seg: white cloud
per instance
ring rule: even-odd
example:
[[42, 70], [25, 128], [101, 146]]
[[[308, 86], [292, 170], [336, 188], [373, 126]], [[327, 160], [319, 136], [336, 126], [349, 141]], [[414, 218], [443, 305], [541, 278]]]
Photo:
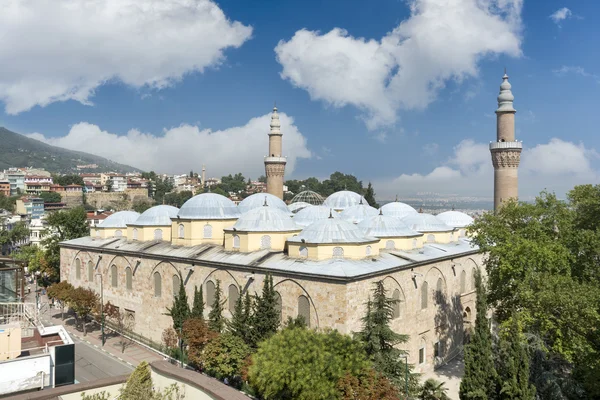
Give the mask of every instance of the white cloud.
[[559, 68], [552, 71], [556, 76], [563, 77], [569, 74], [579, 75], [583, 77], [590, 78], [594, 79], [597, 83], [600, 83], [600, 76], [592, 73], [587, 72], [583, 67], [579, 66], [564, 66], [564, 65]]
[[555, 23], [560, 26], [560, 22], [571, 17], [572, 13], [570, 9], [566, 7], [562, 7], [564, 8], [559, 9], [549, 16], [553, 21]]
[[235, 21], [230, 21], [220, 8], [211, 0], [4, 0], [0, 14], [0, 62], [2, 69], [0, 76], [0, 100], [4, 101], [7, 114], [14, 114], [58, 101], [74, 100], [86, 104], [100, 85], [110, 81], [118, 81], [136, 88], [145, 87], [156, 89], [164, 88], [181, 79], [186, 73], [203, 71], [207, 67], [219, 65], [224, 59], [223, 50], [229, 47], [238, 47], [251, 37], [252, 28]]
[[369, 129], [375, 129], [396, 123], [398, 110], [407, 109], [423, 109], [436, 99], [439, 92], [451, 78], [459, 82], [468, 77], [477, 76], [479, 59], [491, 55], [506, 54], [517, 57], [521, 55], [521, 15], [522, 0], [409, 0], [411, 16], [379, 41], [353, 37], [345, 30], [336, 28], [325, 34], [316, 31], [300, 30], [288, 41], [281, 40], [275, 48], [278, 62], [283, 66], [282, 78], [290, 81], [293, 85], [308, 91], [313, 100], [319, 100], [335, 107], [352, 105], [363, 111], [363, 117]]
[[423, 152], [428, 156], [432, 156], [436, 155], [439, 149], [439, 145], [436, 143], [427, 143], [429, 144], [425, 144], [422, 148]]
[[[427, 174], [403, 174], [391, 181], [377, 181], [378, 194], [383, 198], [393, 198], [395, 194], [407, 195], [423, 192], [434, 192], [442, 194], [455, 194], [463, 196], [480, 196], [489, 198], [493, 197], [493, 168], [488, 145], [468, 140], [464, 140], [455, 147], [453, 156]], [[525, 198], [537, 195], [544, 188], [562, 195], [577, 184], [588, 183], [600, 183], [600, 172], [592, 166], [599, 156], [595, 150], [586, 148], [583, 144], [578, 144], [554, 138], [545, 144], [540, 144], [523, 150], [519, 170], [519, 183], [520, 197]]]
[[[263, 158], [268, 152], [268, 128], [270, 121], [270, 115], [264, 115], [250, 120], [246, 125], [218, 131], [207, 129], [201, 129], [196, 126], [184, 125], [164, 130], [160, 137], [133, 129], [121, 136], [102, 130], [99, 126], [85, 122], [78, 123], [72, 127], [66, 136], [54, 138], [46, 137], [38, 133], [26, 135], [52, 145], [94, 154], [148, 171], [153, 170], [166, 173], [181, 173], [192, 169], [200, 171], [202, 164], [206, 165], [208, 175], [218, 177], [226, 174], [241, 172], [248, 176], [255, 178], [264, 174]], [[284, 113], [280, 113], [284, 155], [288, 157], [286, 171], [288, 175], [292, 173], [299, 158], [310, 158], [312, 153], [307, 149], [306, 139], [294, 124], [294, 119]]]

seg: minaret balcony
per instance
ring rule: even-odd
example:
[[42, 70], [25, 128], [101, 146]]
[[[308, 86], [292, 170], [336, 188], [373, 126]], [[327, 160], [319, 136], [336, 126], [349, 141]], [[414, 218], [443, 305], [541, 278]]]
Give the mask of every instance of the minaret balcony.
[[286, 163], [286, 157], [267, 156], [265, 156], [264, 159], [265, 162], [270, 163]]
[[501, 150], [505, 149], [510, 150], [521, 150], [522, 148], [522, 142], [516, 141], [511, 141], [509, 142], [505, 141], [503, 142], [490, 142], [489, 147], [490, 150]]

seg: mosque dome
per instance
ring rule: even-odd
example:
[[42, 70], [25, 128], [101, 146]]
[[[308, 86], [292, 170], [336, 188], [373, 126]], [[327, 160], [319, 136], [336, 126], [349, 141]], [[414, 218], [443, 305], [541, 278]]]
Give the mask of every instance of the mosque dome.
[[292, 204], [296, 203], [301, 202], [307, 203], [313, 205], [322, 205], [325, 201], [323, 197], [319, 194], [310, 190], [306, 190], [299, 193], [292, 198], [291, 203]]
[[310, 206], [312, 207], [307, 207], [297, 212], [293, 218], [294, 221], [298, 226], [305, 227], [319, 220], [328, 219], [331, 215], [334, 219], [339, 218], [339, 215], [331, 209], [325, 206]]
[[456, 211], [447, 211], [439, 214], [435, 217], [447, 225], [454, 228], [463, 228], [473, 223], [474, 219], [470, 216], [462, 212]]
[[289, 214], [289, 211], [283, 211], [278, 208], [267, 205], [268, 206], [263, 205], [262, 207], [254, 208], [242, 214], [230, 230], [245, 232], [281, 232], [298, 231], [302, 228], [297, 226]]
[[340, 217], [345, 220], [356, 224], [367, 218], [378, 215], [378, 210], [371, 206], [363, 203], [360, 203], [357, 205], [346, 208], [342, 213], [341, 211]]
[[362, 201], [364, 204], [368, 205], [368, 202], [364, 198], [364, 197], [354, 192], [345, 190], [343, 191], [335, 192], [328, 197], [323, 204], [324, 205], [337, 211], [346, 209], [352, 206], [357, 205]]
[[288, 239], [287, 241], [316, 244], [356, 244], [371, 243], [377, 241], [378, 239], [364, 235], [362, 231], [354, 224], [339, 218], [329, 218], [317, 221], [303, 229], [299, 234]]
[[131, 225], [144, 226], [171, 226], [171, 218], [176, 218], [179, 210], [178, 208], [168, 205], [158, 205], [148, 209], [141, 214]]
[[418, 213], [415, 209], [409, 205], [405, 203], [394, 201], [383, 205], [380, 209], [384, 215], [402, 218], [408, 215]]
[[273, 208], [276, 208], [289, 213], [289, 211], [286, 204], [278, 197], [268, 193], [256, 193], [249, 196], [244, 199], [239, 203], [238, 208], [242, 214], [253, 209], [263, 207], [266, 201], [267, 205]]
[[305, 208], [310, 207], [313, 205], [306, 202], [295, 202], [297, 203], [292, 203], [287, 206], [288, 210], [294, 214]]
[[185, 219], [200, 220], [236, 219], [240, 216], [240, 211], [235, 204], [229, 199], [221, 195], [214, 193], [202, 193], [193, 197], [184, 203], [180, 209], [177, 217]]
[[430, 214], [424, 213], [416, 213], [405, 216], [401, 221], [411, 229], [418, 232], [446, 232], [451, 231], [455, 228], [450, 227], [440, 220], [434, 216]]
[[400, 218], [386, 215], [379, 214], [365, 219], [358, 223], [358, 227], [363, 231], [365, 235], [381, 238], [392, 237], [408, 237], [421, 236], [421, 234], [409, 228]]
[[101, 228], [126, 228], [126, 224], [132, 224], [141, 215], [134, 211], [119, 211], [109, 216], [96, 227]]

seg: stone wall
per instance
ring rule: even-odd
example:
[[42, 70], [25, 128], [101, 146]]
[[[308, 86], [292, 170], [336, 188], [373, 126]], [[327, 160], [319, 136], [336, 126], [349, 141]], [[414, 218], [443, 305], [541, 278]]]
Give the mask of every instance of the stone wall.
[[86, 194], [87, 203], [98, 209], [114, 208], [118, 211], [131, 209], [134, 202], [141, 201], [149, 202], [147, 189], [128, 189], [123, 192], [95, 192]]

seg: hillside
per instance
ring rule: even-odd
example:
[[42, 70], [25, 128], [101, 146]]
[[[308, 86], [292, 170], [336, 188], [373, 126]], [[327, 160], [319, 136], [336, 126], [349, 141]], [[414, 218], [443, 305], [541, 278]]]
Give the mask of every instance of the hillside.
[[116, 163], [105, 158], [78, 151], [74, 151], [46, 144], [37, 140], [29, 138], [1, 127], [0, 128], [0, 170], [12, 167], [30, 167], [43, 168], [51, 172], [64, 173], [72, 173], [77, 171], [76, 165], [97, 164], [98, 168], [91, 170], [83, 170], [77, 172], [105, 172], [109, 171], [122, 172], [130, 172], [139, 171], [138, 169], [125, 165]]

